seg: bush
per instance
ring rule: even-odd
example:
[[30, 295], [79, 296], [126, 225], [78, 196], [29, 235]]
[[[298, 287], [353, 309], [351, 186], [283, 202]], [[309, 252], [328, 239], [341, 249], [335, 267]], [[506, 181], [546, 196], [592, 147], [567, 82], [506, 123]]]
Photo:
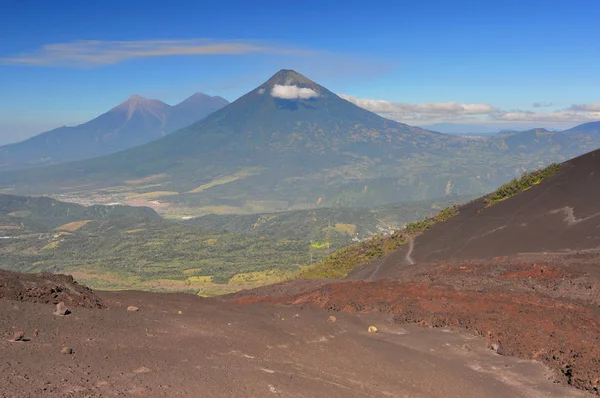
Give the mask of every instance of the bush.
[[560, 169], [560, 164], [554, 163], [545, 168], [524, 173], [520, 179], [515, 179], [503, 185], [485, 198], [485, 203], [486, 207], [509, 198], [540, 183], [540, 182], [556, 173]]

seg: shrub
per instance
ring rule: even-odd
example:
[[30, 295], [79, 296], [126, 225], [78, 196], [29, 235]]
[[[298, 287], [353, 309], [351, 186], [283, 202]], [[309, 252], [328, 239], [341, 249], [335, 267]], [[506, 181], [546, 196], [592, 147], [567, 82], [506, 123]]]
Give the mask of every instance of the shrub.
[[560, 169], [560, 164], [554, 163], [545, 168], [524, 173], [520, 179], [515, 179], [503, 185], [485, 198], [485, 203], [486, 207], [509, 198], [540, 183], [540, 182], [556, 173]]

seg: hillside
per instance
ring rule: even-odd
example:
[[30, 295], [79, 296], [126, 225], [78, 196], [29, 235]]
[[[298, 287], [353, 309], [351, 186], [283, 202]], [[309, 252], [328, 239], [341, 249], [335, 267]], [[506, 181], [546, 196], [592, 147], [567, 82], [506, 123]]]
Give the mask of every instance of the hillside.
[[[316, 207], [372, 207], [385, 204], [488, 192], [526, 169], [549, 163], [557, 156], [540, 157], [505, 154], [500, 156], [485, 143], [436, 133], [388, 120], [345, 101], [325, 88], [294, 71], [282, 70], [260, 86], [205, 119], [157, 141], [110, 156], [43, 169], [0, 174], [0, 186], [9, 192], [30, 194], [51, 193], [71, 201], [84, 201], [93, 196], [94, 203], [128, 202], [141, 198], [157, 201], [175, 209], [159, 210], [164, 213], [191, 216], [213, 213], [256, 213]], [[136, 185], [129, 181], [145, 181]]]
[[207, 294], [228, 292], [278, 281], [293, 276], [301, 267], [320, 260], [330, 253], [381, 231], [387, 231], [404, 223], [425, 216], [446, 203], [429, 202], [390, 206], [379, 209], [322, 209], [270, 214], [239, 216], [208, 216], [182, 223], [162, 219], [153, 209], [114, 205], [108, 206], [99, 205], [87, 206], [61, 202], [47, 197], [22, 197], [10, 195], [0, 195], [0, 268], [30, 272], [50, 271], [71, 273], [94, 288], [135, 288], [149, 290], [184, 291]]
[[0, 147], [0, 171], [36, 167], [105, 155], [147, 143], [188, 125], [227, 105], [227, 101], [220, 97], [212, 97], [199, 92], [173, 107], [157, 100], [151, 100], [135, 95], [107, 112], [90, 121], [74, 127], [62, 127], [40, 134], [21, 142]]
[[502, 187], [497, 191], [457, 208], [456, 215], [441, 223], [436, 224], [414, 238], [414, 244], [405, 246], [378, 263], [376, 267], [366, 265], [358, 269], [352, 274], [353, 278], [379, 279], [389, 277], [400, 271], [405, 265], [458, 260], [481, 259], [537, 253], [542, 254], [576, 253], [596, 250], [600, 245], [600, 236], [595, 233], [598, 223], [600, 196], [600, 177], [596, 171], [600, 166], [600, 149], [565, 162], [550, 172], [546, 178], [536, 181], [527, 189], [503, 199], [500, 193], [511, 191]]
[[41, 169], [0, 173], [0, 188], [8, 193], [31, 194], [50, 194], [63, 200], [81, 203], [119, 203], [151, 206], [168, 217], [189, 217], [207, 214], [244, 214], [324, 207], [374, 207], [390, 203], [436, 199], [442, 197], [485, 194], [525, 171], [562, 161], [598, 147], [600, 137], [581, 132], [554, 133], [543, 130], [501, 135], [490, 139], [476, 140], [437, 133], [388, 120], [344, 100], [325, 88], [294, 71], [282, 70], [252, 91], [200, 121], [154, 142], [108, 156]]
[[[522, 178], [513, 180], [491, 193], [469, 203], [442, 211], [432, 218], [409, 224], [406, 229], [387, 236], [380, 236], [339, 251], [302, 272], [302, 276], [316, 278], [311, 286], [309, 280], [301, 279], [269, 289], [260, 289], [235, 295], [237, 302], [261, 302], [316, 307], [340, 312], [387, 313], [398, 323], [458, 329], [486, 339], [489, 348], [499, 354], [541, 361], [552, 369], [556, 380], [597, 395], [600, 391], [598, 356], [600, 352], [595, 342], [600, 336], [599, 310], [600, 284], [598, 217], [600, 213], [600, 180], [597, 171], [600, 166], [600, 149], [563, 163], [525, 174]], [[331, 278], [327, 284], [322, 278]]]

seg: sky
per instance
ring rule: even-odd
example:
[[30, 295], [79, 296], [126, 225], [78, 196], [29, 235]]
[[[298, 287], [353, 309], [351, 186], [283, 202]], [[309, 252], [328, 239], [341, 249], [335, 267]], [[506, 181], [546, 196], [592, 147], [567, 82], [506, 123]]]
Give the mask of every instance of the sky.
[[464, 124], [466, 132], [537, 127], [560, 129], [600, 118], [600, 23], [600, 2], [596, 0], [410, 1], [257, 1], [176, 1], [71, 1], [0, 0], [0, 144], [15, 142], [56, 127], [81, 124], [103, 113], [134, 94], [174, 104], [197, 92], [221, 96], [232, 101], [261, 84], [280, 69], [294, 69], [359, 106], [412, 125]]

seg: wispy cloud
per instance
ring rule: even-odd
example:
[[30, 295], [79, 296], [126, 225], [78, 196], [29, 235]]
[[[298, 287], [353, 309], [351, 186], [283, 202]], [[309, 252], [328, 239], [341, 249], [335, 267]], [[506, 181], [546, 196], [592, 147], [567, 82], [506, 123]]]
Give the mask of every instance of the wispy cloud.
[[137, 58], [173, 56], [231, 55], [259, 53], [294, 55], [309, 55], [310, 51], [273, 45], [266, 45], [243, 41], [222, 41], [206, 39], [189, 39], [185, 40], [152, 40], [130, 41], [115, 41], [83, 40], [65, 43], [48, 44], [37, 50], [31, 52], [0, 59], [0, 63], [36, 66], [97, 66], [115, 64]]
[[569, 109], [574, 111], [591, 112], [600, 112], [600, 103], [593, 103], [595, 104], [581, 105], [572, 105]]
[[459, 118], [468, 118], [480, 115], [488, 115], [499, 111], [492, 106], [487, 104], [464, 104], [456, 102], [440, 102], [419, 104], [401, 103], [393, 102], [382, 100], [362, 99], [342, 94], [340, 97], [361, 107], [395, 120], [416, 121], [443, 120]]
[[[403, 122], [467, 122], [471, 121], [504, 122], [572, 122], [576, 123], [600, 120], [600, 103], [585, 105], [573, 105], [566, 109], [547, 112], [540, 112], [528, 110], [503, 110], [488, 104], [464, 104], [456, 102], [444, 102], [419, 104], [397, 103], [383, 100], [361, 99], [346, 95], [339, 96], [361, 107], [391, 119]], [[549, 107], [553, 104], [546, 102], [532, 104], [534, 108]]]
[[551, 102], [535, 102], [531, 105], [535, 108], [539, 108], [552, 107], [554, 104]]

